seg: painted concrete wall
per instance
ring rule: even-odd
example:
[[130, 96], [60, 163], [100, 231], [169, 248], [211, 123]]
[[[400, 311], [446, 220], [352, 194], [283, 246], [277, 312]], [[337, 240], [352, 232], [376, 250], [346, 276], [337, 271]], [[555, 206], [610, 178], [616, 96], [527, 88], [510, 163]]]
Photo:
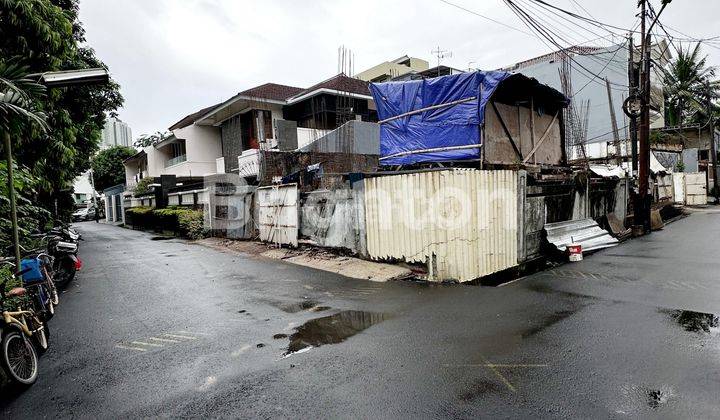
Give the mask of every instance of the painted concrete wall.
[[308, 193], [303, 198], [300, 211], [300, 235], [308, 238], [320, 246], [347, 249], [355, 253], [362, 253], [361, 241], [364, 237], [364, 220], [358, 220], [357, 198], [349, 188], [341, 188], [334, 190], [319, 190]]
[[403, 75], [413, 71], [417, 72], [426, 70], [430, 67], [427, 61], [420, 59], [410, 57], [410, 66], [393, 62], [384, 62], [372, 67], [357, 74], [355, 77], [361, 80], [367, 81], [371, 81], [379, 77], [386, 76], [389, 78]]
[[[574, 59], [578, 64], [573, 63], [572, 78], [572, 84], [576, 95], [573, 99], [578, 106], [588, 100], [590, 101], [587, 138], [592, 142], [613, 141], [612, 127], [607, 90], [604, 80], [595, 78], [592, 82], [588, 71], [608, 78], [612, 85], [611, 95], [621, 139], [628, 137], [627, 130], [622, 128], [629, 123], [622, 110], [622, 103], [628, 95], [628, 80], [628, 51], [620, 45], [615, 45], [596, 55], [574, 55]], [[561, 59], [548, 59], [513, 71], [532, 77], [562, 92], [559, 73], [561, 66]], [[651, 76], [654, 99], [662, 106], [661, 96], [662, 92], [657, 74]], [[653, 115], [652, 127], [661, 127], [665, 124], [661, 113]], [[593, 154], [597, 150], [592, 149], [587, 152], [589, 157], [601, 157]]]
[[[180, 176], [202, 176], [216, 173], [216, 159], [222, 156], [221, 148], [220, 133], [219, 128], [210, 126], [199, 126], [194, 124], [181, 129], [173, 130], [173, 133], [177, 138], [185, 140], [187, 159], [185, 162], [166, 168], [164, 161], [161, 174], [174, 174]], [[164, 156], [166, 161], [170, 156]]]

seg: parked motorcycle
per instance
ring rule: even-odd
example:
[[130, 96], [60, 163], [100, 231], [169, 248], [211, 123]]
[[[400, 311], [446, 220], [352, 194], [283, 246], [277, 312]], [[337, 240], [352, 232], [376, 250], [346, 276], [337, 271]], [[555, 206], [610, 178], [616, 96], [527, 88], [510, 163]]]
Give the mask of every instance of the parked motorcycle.
[[64, 287], [74, 279], [76, 272], [82, 268], [82, 262], [77, 256], [79, 245], [79, 241], [83, 239], [78, 233], [67, 227], [59, 227], [52, 229], [48, 234], [36, 234], [31, 236], [39, 239], [45, 249], [47, 254], [52, 258], [49, 261], [49, 274], [57, 288]]
[[[49, 348], [49, 331], [46, 323], [41, 321], [31, 309], [25, 308], [22, 302], [27, 292], [26, 288], [16, 287], [6, 292], [6, 284], [9, 279], [4, 279], [0, 284], [0, 309], [2, 316], [0, 320], [0, 365], [10, 380], [15, 384], [21, 386], [30, 386], [36, 381], [38, 374], [38, 355], [43, 353]], [[23, 270], [14, 275], [20, 277], [27, 272]], [[21, 302], [15, 310], [11, 310], [10, 306]]]
[[52, 279], [57, 287], [66, 287], [74, 278], [76, 274], [82, 267], [82, 261], [77, 257], [78, 249], [78, 244], [66, 241], [57, 236], [49, 237], [47, 249], [50, 256], [52, 256]]

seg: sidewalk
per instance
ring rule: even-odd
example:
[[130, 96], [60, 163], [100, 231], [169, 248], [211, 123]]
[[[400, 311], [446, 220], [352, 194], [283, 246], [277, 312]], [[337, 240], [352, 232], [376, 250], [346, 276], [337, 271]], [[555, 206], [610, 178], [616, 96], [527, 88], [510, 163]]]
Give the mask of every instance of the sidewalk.
[[338, 255], [318, 248], [304, 249], [274, 248], [267, 244], [253, 241], [241, 241], [218, 238], [207, 238], [196, 242], [196, 243], [225, 252], [234, 252], [253, 257], [260, 257], [284, 261], [298, 265], [325, 271], [356, 279], [369, 280], [375, 282], [383, 282], [407, 278], [412, 276], [411, 270], [398, 265], [379, 263], [346, 256]]

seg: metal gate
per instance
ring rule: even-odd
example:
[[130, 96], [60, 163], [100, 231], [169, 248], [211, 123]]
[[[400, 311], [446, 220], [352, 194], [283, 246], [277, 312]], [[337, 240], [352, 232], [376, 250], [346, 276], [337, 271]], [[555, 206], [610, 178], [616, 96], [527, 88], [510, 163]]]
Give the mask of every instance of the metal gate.
[[298, 208], [298, 189], [297, 184], [286, 184], [274, 186], [258, 188], [256, 192], [257, 201], [259, 212], [259, 233], [261, 241], [270, 242], [279, 245], [285, 244], [298, 247], [298, 229], [299, 225]]

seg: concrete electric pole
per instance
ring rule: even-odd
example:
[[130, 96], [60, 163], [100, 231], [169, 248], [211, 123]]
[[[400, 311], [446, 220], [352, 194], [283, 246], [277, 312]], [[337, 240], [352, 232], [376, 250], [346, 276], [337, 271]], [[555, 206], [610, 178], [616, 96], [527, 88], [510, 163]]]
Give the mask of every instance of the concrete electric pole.
[[720, 205], [720, 186], [718, 182], [717, 152], [715, 140], [714, 113], [712, 101], [712, 93], [710, 83], [706, 81], [706, 93], [707, 107], [709, 118], [708, 122], [710, 134], [710, 164], [712, 165], [713, 185], [713, 195], [715, 198], [715, 203]]

